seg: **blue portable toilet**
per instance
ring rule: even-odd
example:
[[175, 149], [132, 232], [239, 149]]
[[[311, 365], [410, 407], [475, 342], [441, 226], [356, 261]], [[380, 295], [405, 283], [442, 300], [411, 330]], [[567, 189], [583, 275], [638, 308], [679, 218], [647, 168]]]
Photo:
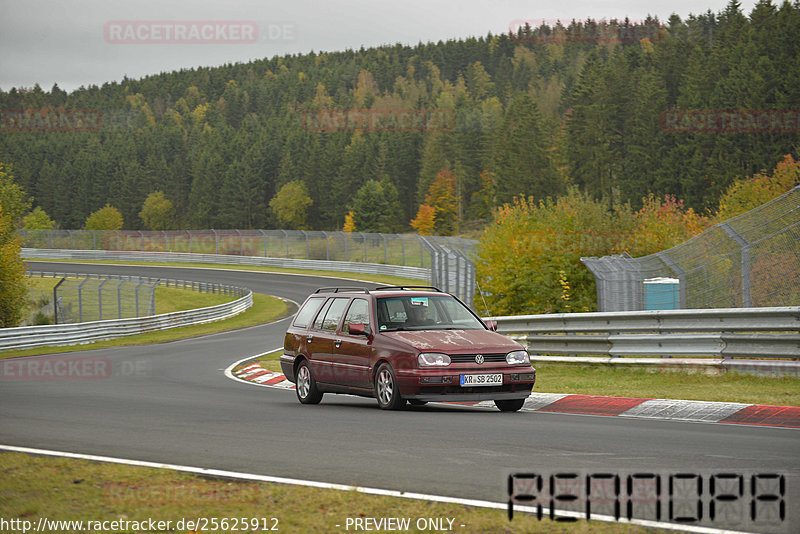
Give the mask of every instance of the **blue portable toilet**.
[[645, 310], [667, 310], [680, 308], [680, 283], [677, 278], [650, 278], [643, 281], [644, 286]]

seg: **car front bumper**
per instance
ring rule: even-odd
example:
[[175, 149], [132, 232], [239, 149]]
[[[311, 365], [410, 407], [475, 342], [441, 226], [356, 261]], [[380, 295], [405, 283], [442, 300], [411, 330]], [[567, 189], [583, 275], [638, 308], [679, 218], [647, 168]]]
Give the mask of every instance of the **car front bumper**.
[[[448, 368], [413, 369], [396, 372], [400, 393], [404, 398], [425, 401], [474, 401], [515, 399], [528, 398], [535, 383], [536, 371], [532, 366], [487, 368], [480, 369]], [[461, 374], [503, 374], [503, 383], [489, 386], [460, 386], [460, 378]]]

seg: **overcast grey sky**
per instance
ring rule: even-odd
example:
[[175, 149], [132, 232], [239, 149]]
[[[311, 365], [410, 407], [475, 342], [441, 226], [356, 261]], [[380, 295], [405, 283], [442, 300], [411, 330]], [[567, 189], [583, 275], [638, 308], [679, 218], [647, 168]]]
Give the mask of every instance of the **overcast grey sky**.
[[[629, 18], [637, 21], [651, 14], [665, 21], [672, 12], [682, 17], [707, 11], [720, 12], [728, 0], [558, 0], [551, 2], [508, 0], [406, 0], [387, 2], [376, 0], [193, 0], [71, 0], [0, 0], [0, 88], [31, 87], [37, 82], [47, 91], [56, 83], [65, 90], [117, 80], [126, 75], [131, 78], [197, 66], [210, 66], [293, 53], [332, 51], [397, 43], [410, 44], [506, 32], [513, 20], [552, 20]], [[162, 42], [142, 43], [158, 31], [153, 22], [240, 21], [245, 33], [255, 28], [259, 38], [237, 43], [166, 43]], [[139, 31], [143, 24], [145, 29], [130, 43], [118, 43], [124, 31]], [[233, 39], [235, 28], [225, 27], [221, 39]], [[742, 9], [748, 15], [755, 0], [743, 0]]]

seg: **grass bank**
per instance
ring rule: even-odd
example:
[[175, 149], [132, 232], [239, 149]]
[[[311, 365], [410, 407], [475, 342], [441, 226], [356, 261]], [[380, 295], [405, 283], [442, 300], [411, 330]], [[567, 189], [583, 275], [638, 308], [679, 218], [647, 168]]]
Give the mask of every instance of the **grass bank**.
[[[507, 518], [506, 511], [437, 503], [430, 501], [368, 495], [356, 492], [267, 483], [243, 482], [205, 477], [168, 470], [4, 452], [0, 456], [0, 508], [4, 520], [18, 519], [31, 522], [33, 530], [41, 517], [49, 520], [136, 521], [172, 521], [171, 532], [175, 532], [177, 520], [203, 518], [228, 519], [228, 528], [211, 530], [264, 532], [272, 529], [282, 532], [301, 533], [345, 531], [347, 518], [409, 518], [412, 528], [405, 532], [426, 532], [415, 527], [418, 518], [453, 519], [452, 531], [466, 534], [491, 532], [518, 533], [536, 532], [551, 533], [562, 532], [610, 534], [656, 532], [651, 529], [620, 524], [581, 521], [567, 525], [517, 513], [511, 523]], [[258, 519], [257, 529], [242, 523], [243, 518]], [[145, 527], [138, 529], [130, 528], [117, 531], [151, 531]], [[238, 527], [233, 526], [234, 518], [239, 518]], [[181, 531], [193, 531], [185, 527]]]

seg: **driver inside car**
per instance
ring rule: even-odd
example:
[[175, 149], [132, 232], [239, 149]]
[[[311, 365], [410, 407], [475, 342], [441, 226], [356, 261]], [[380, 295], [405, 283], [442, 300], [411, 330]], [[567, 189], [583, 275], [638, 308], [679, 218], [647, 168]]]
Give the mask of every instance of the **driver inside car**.
[[412, 305], [409, 307], [408, 314], [408, 318], [406, 324], [410, 326], [426, 326], [436, 324], [433, 320], [428, 317], [428, 307], [421, 305]]

